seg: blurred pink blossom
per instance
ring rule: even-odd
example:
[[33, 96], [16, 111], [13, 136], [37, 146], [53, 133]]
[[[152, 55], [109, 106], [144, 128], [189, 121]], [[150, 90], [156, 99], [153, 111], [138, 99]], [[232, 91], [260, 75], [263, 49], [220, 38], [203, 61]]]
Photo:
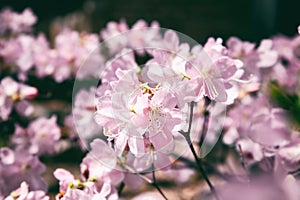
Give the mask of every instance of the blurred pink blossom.
[[16, 109], [21, 115], [28, 116], [33, 112], [33, 107], [29, 104], [27, 100], [34, 98], [37, 94], [38, 92], [36, 88], [20, 83], [17, 82], [10, 77], [6, 77], [1, 80], [0, 87], [0, 116], [3, 121], [7, 120], [14, 106], [15, 106]]

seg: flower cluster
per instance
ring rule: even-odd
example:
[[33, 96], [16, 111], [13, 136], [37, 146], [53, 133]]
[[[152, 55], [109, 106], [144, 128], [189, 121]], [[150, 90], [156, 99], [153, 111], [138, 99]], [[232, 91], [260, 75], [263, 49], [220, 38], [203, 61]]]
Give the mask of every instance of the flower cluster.
[[57, 199], [67, 200], [70, 199], [90, 199], [117, 200], [118, 198], [117, 192], [115, 186], [119, 184], [124, 178], [123, 173], [113, 168], [117, 163], [116, 156], [112, 148], [107, 145], [104, 141], [99, 139], [95, 139], [91, 144], [92, 149], [86, 156], [82, 161], [80, 168], [82, 180], [77, 179], [68, 171], [64, 169], [60, 168], [55, 170], [54, 175], [59, 181], [60, 188], [60, 192], [57, 196]]
[[0, 35], [4, 35], [6, 32], [10, 32], [14, 34], [19, 33], [31, 31], [32, 26], [36, 23], [37, 19], [37, 18], [34, 14], [31, 9], [27, 8], [21, 13], [20, 14], [15, 12], [10, 9], [5, 9], [1, 12], [0, 17]]
[[46, 195], [44, 191], [38, 190], [33, 191], [29, 191], [29, 187], [27, 183], [26, 182], [22, 182], [19, 188], [11, 192], [9, 196], [4, 199], [7, 200], [16, 200], [14, 199], [21, 200], [33, 200], [38, 199], [43, 200], [47, 200], [51, 199], [47, 196]]
[[31, 154], [35, 155], [39, 155], [47, 153], [54, 153], [57, 149], [60, 137], [61, 137], [61, 131], [59, 127], [56, 123], [56, 118], [57, 117], [53, 116], [49, 119], [47, 119], [42, 117], [35, 120], [30, 123], [27, 129], [23, 128], [17, 124], [16, 125], [14, 134], [12, 135], [11, 142], [17, 147], [15, 148], [23, 151], [27, 151]]
[[[0, 197], [7, 196], [15, 189], [25, 180], [30, 186], [31, 190], [38, 190], [47, 191], [47, 185], [45, 181], [41, 175], [45, 172], [46, 168], [44, 164], [40, 162], [39, 157], [32, 155], [25, 151], [19, 150], [14, 151], [6, 147], [2, 147], [0, 150], [0, 167], [1, 165], [0, 172], [1, 176], [0, 181], [1, 189], [0, 193]], [[25, 190], [19, 195], [27, 196], [23, 192], [29, 192]]]
[[[293, 93], [297, 92], [297, 75], [300, 68], [297, 49], [299, 45], [298, 41], [299, 37], [293, 39], [289, 39], [284, 37], [277, 37], [272, 40], [263, 41], [256, 51], [252, 53], [246, 53], [242, 56], [247, 64], [249, 60], [253, 59], [256, 62], [249, 62], [249, 68], [254, 68], [253, 65], [257, 64], [256, 73], [260, 78], [258, 82], [260, 86], [254, 96], [250, 94], [243, 94], [243, 97], [236, 103], [234, 107], [229, 110], [226, 122], [226, 129], [223, 141], [227, 144], [235, 144], [238, 151], [242, 157], [243, 162], [246, 166], [250, 167], [257, 164], [264, 170], [269, 171], [274, 171], [277, 176], [285, 176], [298, 169], [297, 162], [297, 151], [299, 146], [298, 137], [298, 130], [290, 119], [289, 114], [289, 110], [277, 106], [269, 100], [266, 94], [274, 92], [270, 89], [265, 88], [271, 83], [271, 87], [275, 87], [274, 82], [272, 86], [272, 81], [276, 81], [280, 85], [284, 86], [286, 91]], [[251, 44], [246, 42], [242, 42], [234, 38], [228, 41], [233, 52], [242, 47], [249, 49]], [[269, 63], [264, 61], [264, 66], [258, 65], [258, 59], [252, 58], [253, 56], [272, 58]], [[269, 50], [265, 53], [259, 54], [255, 52], [262, 52], [261, 49]], [[284, 47], [287, 51], [283, 50]]]
[[[42, 32], [35, 36], [31, 31], [38, 18], [27, 8], [20, 14], [4, 8], [0, 14], [0, 199], [48, 200], [51, 196], [63, 200], [88, 199], [121, 200], [124, 187], [139, 189], [144, 181], [156, 189], [157, 193], [148, 191], [132, 199], [168, 199], [158, 183], [159, 178], [179, 184], [191, 181], [200, 181], [198, 172], [209, 187], [210, 191], [200, 193], [194, 199], [280, 199], [295, 200], [300, 198], [298, 177], [300, 166], [299, 120], [300, 106], [299, 95], [300, 35], [291, 38], [280, 36], [262, 40], [259, 45], [232, 36], [225, 42], [220, 38], [210, 37], [202, 46], [188, 37], [175, 31], [162, 29], [157, 22], [147, 23], [141, 19], [130, 27], [125, 20], [110, 22], [97, 34], [77, 31], [65, 28], [52, 39], [48, 39]], [[52, 173], [59, 183], [55, 194], [46, 194], [48, 186], [42, 175], [48, 170], [42, 161], [50, 165], [52, 160], [76, 159], [72, 151], [81, 152], [81, 161], [72, 164], [79, 165], [79, 173], [72, 169], [67, 170], [61, 166]], [[73, 99], [57, 99], [53, 92], [71, 82], [75, 86], [62, 91], [63, 96], [73, 92]], [[203, 159], [211, 152], [213, 159]], [[215, 176], [213, 184], [210, 180], [210, 173]], [[214, 146], [218, 147], [212, 152]]]
[[[82, 66], [83, 60], [85, 65], [96, 68], [103, 63], [103, 58], [97, 48], [99, 41], [99, 36], [95, 34], [81, 33], [67, 29], [62, 30], [55, 38], [53, 44], [54, 48], [50, 48], [50, 43], [42, 33], [37, 36], [24, 32], [24, 29], [29, 30], [34, 23], [36, 18], [30, 10], [25, 10], [23, 14], [19, 15], [9, 10], [3, 10], [1, 16], [3, 23], [0, 25], [7, 28], [0, 31], [10, 30], [16, 33], [15, 35], [10, 35], [8, 36], [1, 34], [0, 43], [1, 48], [0, 53], [0, 57], [4, 61], [3, 65], [10, 71], [17, 71], [20, 79], [24, 80], [30, 72], [41, 78], [49, 76], [53, 77], [58, 83], [75, 76], [78, 68]], [[86, 71], [77, 78], [83, 78], [87, 76], [95, 76], [94, 71]], [[20, 29], [19, 31], [16, 27]]]

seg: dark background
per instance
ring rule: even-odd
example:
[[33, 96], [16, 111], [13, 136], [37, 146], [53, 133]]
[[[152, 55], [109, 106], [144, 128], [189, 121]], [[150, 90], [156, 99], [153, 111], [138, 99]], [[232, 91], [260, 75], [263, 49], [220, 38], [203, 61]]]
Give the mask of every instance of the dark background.
[[122, 17], [131, 25], [137, 20], [142, 18], [149, 22], [156, 20], [160, 23], [161, 27], [174, 29], [188, 35], [203, 44], [209, 36], [220, 37], [226, 39], [231, 36], [237, 36], [245, 40], [255, 41], [281, 33], [290, 36], [297, 34], [297, 27], [300, 23], [300, 0], [191, 0], [189, 1], [177, 0], [97, 0], [91, 1], [94, 8], [90, 7], [86, 0], [59, 0], [33, 0], [29, 1], [25, 0], [0, 0], [0, 8], [10, 7], [17, 11], [23, 11], [24, 8], [31, 7], [39, 19], [36, 29], [45, 32], [49, 31], [48, 27], [51, 21], [59, 16], [62, 17], [69, 13], [76, 11], [83, 11], [89, 14], [92, 24], [91, 31], [97, 32], [106, 25], [107, 22], [112, 20], [119, 21]]

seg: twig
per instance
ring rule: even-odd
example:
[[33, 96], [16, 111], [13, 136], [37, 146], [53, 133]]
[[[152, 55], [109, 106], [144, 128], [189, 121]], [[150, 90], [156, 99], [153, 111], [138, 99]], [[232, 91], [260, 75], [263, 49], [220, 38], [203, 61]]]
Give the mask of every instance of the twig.
[[190, 111], [189, 124], [188, 131], [186, 132], [182, 130], [178, 132], [181, 133], [183, 135], [188, 144], [193, 155], [199, 170], [202, 176], [208, 185], [212, 193], [215, 197], [218, 200], [220, 200], [216, 191], [214, 187], [209, 179], [203, 166], [202, 160], [199, 158], [192, 143], [190, 136], [191, 127], [193, 118], [193, 112], [194, 102], [191, 102], [190, 107]]
[[172, 156], [173, 156], [180, 161], [186, 164], [186, 166], [192, 168], [197, 169], [197, 165], [194, 163], [196, 162], [194, 162], [188, 158], [181, 156], [180, 156], [176, 154], [172, 154]]
[[155, 173], [155, 168], [153, 163], [152, 166], [152, 180], [153, 178], [152, 184], [158, 191], [163, 197], [165, 200], [167, 200], [167, 198], [160, 188], [158, 184], [157, 183]]
[[211, 101], [206, 97], [203, 99], [205, 99], [204, 108], [204, 120], [202, 125], [202, 129], [199, 143], [199, 147], [200, 149], [202, 145], [206, 136], [208, 130], [208, 126], [210, 114], [208, 110], [208, 107]]
[[123, 165], [124, 168], [129, 172], [137, 175], [145, 181], [156, 188], [161, 195], [162, 195], [165, 200], [169, 200], [167, 198], [162, 191], [158, 185], [156, 181], [155, 172], [154, 168], [153, 167], [155, 166], [152, 166], [152, 176], [153, 180], [152, 180], [146, 176], [140, 173], [135, 171], [135, 170], [130, 167], [126, 165]]

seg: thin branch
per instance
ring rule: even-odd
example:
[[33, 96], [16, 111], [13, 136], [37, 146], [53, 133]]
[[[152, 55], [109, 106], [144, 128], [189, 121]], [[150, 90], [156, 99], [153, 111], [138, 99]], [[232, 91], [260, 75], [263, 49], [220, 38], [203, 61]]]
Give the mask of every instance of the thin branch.
[[208, 107], [211, 101], [206, 97], [203, 99], [205, 99], [204, 108], [204, 121], [203, 121], [201, 134], [199, 142], [199, 147], [200, 149], [202, 145], [207, 134], [208, 128], [208, 126], [210, 114], [208, 110]]
[[134, 169], [127, 165], [121, 165], [129, 172], [137, 175], [145, 181], [150, 184], [152, 184], [152, 180], [150, 179], [146, 176], [140, 173], [135, 171]]
[[189, 123], [188, 132], [182, 131], [184, 130], [179, 131], [184, 137], [188, 144], [196, 162], [198, 168], [202, 176], [208, 185], [212, 193], [215, 197], [218, 200], [220, 200], [219, 199], [218, 195], [214, 187], [209, 179], [203, 166], [202, 160], [199, 158], [196, 152], [190, 137], [190, 134], [193, 117], [193, 112], [194, 102], [191, 102], [190, 107], [190, 114]]
[[155, 172], [154, 167], [153, 169], [153, 165], [152, 167], [153, 171], [152, 169], [152, 176], [153, 180], [152, 180], [146, 176], [138, 172], [137, 172], [129, 166], [127, 165], [123, 165], [124, 168], [129, 172], [135, 174], [151, 185], [154, 186], [163, 197], [165, 200], [169, 200], [167, 198], [162, 191], [158, 185], [156, 181]]
[[217, 200], [219, 200], [219, 198], [215, 189], [208, 177], [205, 170], [203, 166], [202, 160], [198, 158], [198, 157], [192, 143], [189, 144], [191, 145], [189, 145], [193, 155], [195, 159], [201, 174], [207, 183], [211, 191], [215, 196]]
[[181, 156], [180, 156], [176, 154], [172, 154], [172, 156], [185, 164], [187, 165], [185, 166], [192, 168], [197, 169], [197, 165], [194, 163], [196, 162], [194, 162], [188, 158]]
[[152, 166], [152, 180], [153, 178], [152, 184], [158, 191], [163, 197], [165, 200], [167, 200], [167, 198], [160, 188], [158, 184], [157, 183], [155, 173], [155, 168], [153, 163]]
[[190, 104], [190, 114], [189, 119], [188, 132], [186, 132], [190, 135], [192, 125], [193, 117], [193, 111], [195, 102], [192, 101]]

